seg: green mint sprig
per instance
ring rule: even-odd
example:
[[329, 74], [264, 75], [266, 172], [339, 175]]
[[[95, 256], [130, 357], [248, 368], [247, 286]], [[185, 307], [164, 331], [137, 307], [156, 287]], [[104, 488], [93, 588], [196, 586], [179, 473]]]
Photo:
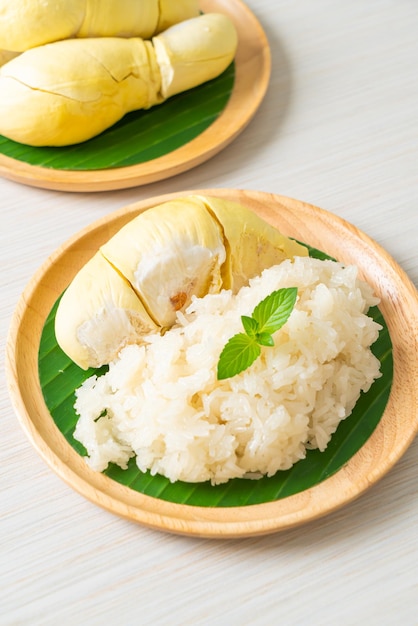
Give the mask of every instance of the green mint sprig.
[[243, 327], [245, 332], [234, 335], [225, 345], [220, 355], [217, 368], [217, 379], [220, 380], [232, 377], [248, 368], [261, 354], [261, 346], [274, 347], [273, 333], [280, 329], [287, 321], [294, 307], [297, 296], [297, 287], [277, 289], [256, 305], [251, 317], [241, 316]]

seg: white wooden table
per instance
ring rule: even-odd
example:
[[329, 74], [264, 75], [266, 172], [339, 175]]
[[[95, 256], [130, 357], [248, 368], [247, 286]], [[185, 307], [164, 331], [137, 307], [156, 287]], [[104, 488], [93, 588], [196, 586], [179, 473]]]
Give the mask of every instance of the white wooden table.
[[[0, 463], [1, 480], [0, 625], [14, 625], [202, 625], [385, 625], [418, 625], [418, 443], [417, 439], [389, 474], [355, 502], [318, 521], [284, 533], [238, 541], [189, 538], [165, 534], [126, 522], [91, 504], [65, 485], [43, 462], [24, 435], [13, 412], [5, 384], [3, 358], [0, 389], [1, 416]], [[264, 27], [271, 46], [273, 61], [271, 84], [259, 112], [244, 132], [218, 156], [189, 172], [153, 185], [106, 193], [76, 194], [36, 189], [0, 178], [1, 240], [0, 313], [2, 356], [9, 322], [19, 295], [35, 271], [57, 246], [87, 224], [128, 203], [162, 193], [210, 187], [248, 188], [291, 196], [317, 205], [350, 221], [384, 246], [418, 286], [418, 3], [414, 0], [281, 0], [247, 0]]]

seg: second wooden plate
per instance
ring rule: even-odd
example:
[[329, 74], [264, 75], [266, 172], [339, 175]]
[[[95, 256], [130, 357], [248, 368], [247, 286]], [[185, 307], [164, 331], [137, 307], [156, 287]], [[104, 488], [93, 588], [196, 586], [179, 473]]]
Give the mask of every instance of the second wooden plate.
[[[194, 107], [194, 98], [200, 98], [195, 94], [182, 94], [181, 107], [184, 130], [175, 141], [179, 146], [173, 150], [170, 133], [167, 137], [164, 130], [167, 125], [167, 133], [174, 132], [170, 125], [164, 123], [164, 111], [171, 117], [176, 108], [171, 100], [148, 111], [146, 126], [152, 125], [152, 117], [157, 117], [154, 127], [157, 134], [152, 139], [145, 162], [136, 162], [136, 154], [143, 154], [138, 147], [143, 126], [142, 121], [137, 136], [128, 130], [120, 134], [110, 129], [99, 137], [78, 146], [59, 149], [59, 166], [53, 167], [56, 152], [53, 148], [35, 149], [5, 140], [6, 144], [3, 148], [0, 140], [0, 176], [32, 186], [50, 189], [77, 192], [89, 192], [120, 189], [143, 185], [171, 177], [199, 165], [219, 152], [236, 138], [244, 129], [253, 117], [264, 98], [269, 82], [271, 67], [270, 49], [264, 31], [251, 11], [239, 0], [201, 0], [202, 12], [220, 12], [229, 16], [237, 28], [239, 41], [235, 62], [235, 74], [232, 91], [226, 104], [216, 119], [208, 126], [205, 119], [193, 121], [197, 128], [201, 125], [205, 130], [190, 140], [188, 125], [187, 107]], [[106, 150], [119, 136], [122, 143], [118, 148], [118, 157], [123, 153], [123, 160], [134, 163], [126, 166], [105, 165], [110, 161], [107, 157]], [[75, 149], [79, 152], [81, 166], [88, 158], [93, 163], [103, 162], [105, 166], [77, 169], [73, 166]], [[206, 116], [205, 106], [208, 86], [202, 92], [202, 119]], [[229, 77], [225, 84], [226, 93], [219, 87], [223, 102], [230, 92]], [[36, 149], [41, 155], [38, 165], [37, 154], [31, 155]], [[30, 158], [24, 157], [27, 150]], [[184, 144], [180, 141], [184, 134]]]

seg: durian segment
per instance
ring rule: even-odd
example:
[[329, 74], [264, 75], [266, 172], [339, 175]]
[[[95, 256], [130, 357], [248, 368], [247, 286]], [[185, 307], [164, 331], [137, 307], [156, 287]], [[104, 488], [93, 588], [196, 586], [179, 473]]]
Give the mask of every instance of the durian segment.
[[188, 19], [190, 19], [198, 16], [200, 12], [199, 7], [199, 0], [159, 0], [159, 18], [156, 30], [156, 33], [163, 31], [176, 24]]
[[0, 48], [16, 51], [22, 51], [48, 43], [73, 37], [91, 37], [116, 36], [150, 38], [154, 34], [180, 21], [199, 15], [199, 0], [53, 0], [0, 0]]
[[64, 352], [81, 368], [98, 367], [109, 362], [116, 357], [120, 349], [129, 343], [139, 342], [144, 334], [158, 330], [150, 318], [128, 281], [121, 276], [98, 252], [79, 271], [61, 298], [55, 317], [55, 330], [57, 341]]
[[[177, 24], [153, 39], [154, 45], [167, 56], [160, 68], [154, 46], [149, 42], [138, 38], [128, 39], [113, 37], [65, 40], [34, 48], [23, 53], [0, 68], [0, 134], [18, 142], [34, 146], [62, 146], [83, 142], [97, 135], [111, 126], [132, 110], [150, 108], [182, 89], [188, 89], [209, 80], [222, 72], [232, 59], [236, 40], [235, 28], [226, 16], [216, 19], [217, 28], [205, 27], [211, 15], [204, 15], [185, 21], [185, 27], [172, 36], [169, 31], [177, 29]], [[161, 84], [164, 75], [165, 87]]]
[[198, 198], [181, 198], [154, 207], [146, 211], [127, 224], [105, 244], [101, 247], [102, 254], [131, 284], [139, 295], [151, 317], [161, 327], [170, 327], [175, 321], [177, 312], [187, 307], [193, 295], [200, 297], [206, 294], [219, 292], [222, 286], [222, 266], [226, 259], [226, 252], [221, 229], [207, 210], [203, 201]]
[[0, 0], [0, 48], [15, 51], [21, 51], [53, 41], [74, 37], [81, 24], [85, 10], [86, 0], [56, 0], [52, 2], [43, 0]]
[[227, 245], [227, 261], [223, 269], [223, 287], [237, 292], [243, 285], [247, 284], [249, 279], [260, 274], [265, 269], [281, 262], [282, 260], [296, 256], [308, 256], [308, 251], [306, 247], [286, 237], [251, 210], [240, 204], [218, 198], [197, 196], [205, 205], [210, 212], [222, 227]]
[[106, 38], [80, 40], [74, 39], [53, 43], [26, 51], [0, 68], [0, 133], [13, 140], [34, 146], [61, 146], [82, 142], [95, 136], [121, 119], [127, 112], [141, 108], [147, 108], [161, 101], [160, 93], [160, 75], [151, 43], [140, 39]]
[[170, 28], [152, 39], [161, 75], [162, 84], [161, 88], [162, 96], [166, 98], [192, 88], [221, 74], [230, 64], [234, 58], [238, 42], [237, 32], [233, 23], [226, 15], [215, 13], [209, 13], [196, 18], [184, 21]]
[[218, 293], [224, 288], [236, 291], [252, 277], [285, 259], [309, 254], [306, 247], [287, 238], [249, 209], [237, 203], [214, 197], [191, 195], [150, 208], [129, 222], [110, 239], [78, 273], [63, 295], [55, 317], [55, 330], [58, 343], [67, 355], [82, 368], [97, 367], [114, 359], [125, 344], [143, 341], [143, 336], [151, 332], [162, 332], [175, 322], [177, 311], [186, 309], [193, 296], [201, 297], [209, 293]]
[[92, 37], [140, 37], [146, 40], [156, 33], [160, 13], [159, 0], [85, 0], [85, 6], [84, 17], [76, 36], [81, 38]]

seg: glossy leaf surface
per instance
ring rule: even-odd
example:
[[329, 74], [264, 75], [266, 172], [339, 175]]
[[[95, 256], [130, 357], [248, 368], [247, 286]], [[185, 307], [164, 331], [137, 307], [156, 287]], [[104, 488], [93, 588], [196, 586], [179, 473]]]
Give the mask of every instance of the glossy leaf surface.
[[[264, 503], [287, 497], [313, 487], [338, 471], [364, 444], [377, 426], [384, 412], [390, 392], [393, 376], [392, 345], [385, 320], [376, 306], [368, 313], [383, 327], [372, 349], [374, 353], [381, 362], [382, 377], [375, 381], [367, 393], [361, 395], [351, 415], [341, 423], [325, 451], [309, 450], [305, 459], [298, 462], [290, 470], [278, 472], [273, 477], [256, 480], [234, 479], [223, 485], [213, 486], [208, 483], [191, 484], [182, 482], [170, 483], [168, 479], [158, 475], [152, 477], [149, 472], [143, 473], [135, 466], [135, 460], [131, 459], [127, 471], [115, 466], [109, 467], [105, 473], [109, 478], [144, 494], [172, 502], [200, 506], [232, 507]], [[58, 347], [54, 333], [55, 305], [47, 320], [42, 334], [39, 355], [39, 369], [42, 391], [52, 418], [71, 446], [81, 454], [85, 454], [83, 447], [72, 437], [77, 419], [73, 408], [75, 389], [96, 370], [82, 371]], [[310, 248], [310, 255], [317, 258], [330, 258], [323, 252]]]

